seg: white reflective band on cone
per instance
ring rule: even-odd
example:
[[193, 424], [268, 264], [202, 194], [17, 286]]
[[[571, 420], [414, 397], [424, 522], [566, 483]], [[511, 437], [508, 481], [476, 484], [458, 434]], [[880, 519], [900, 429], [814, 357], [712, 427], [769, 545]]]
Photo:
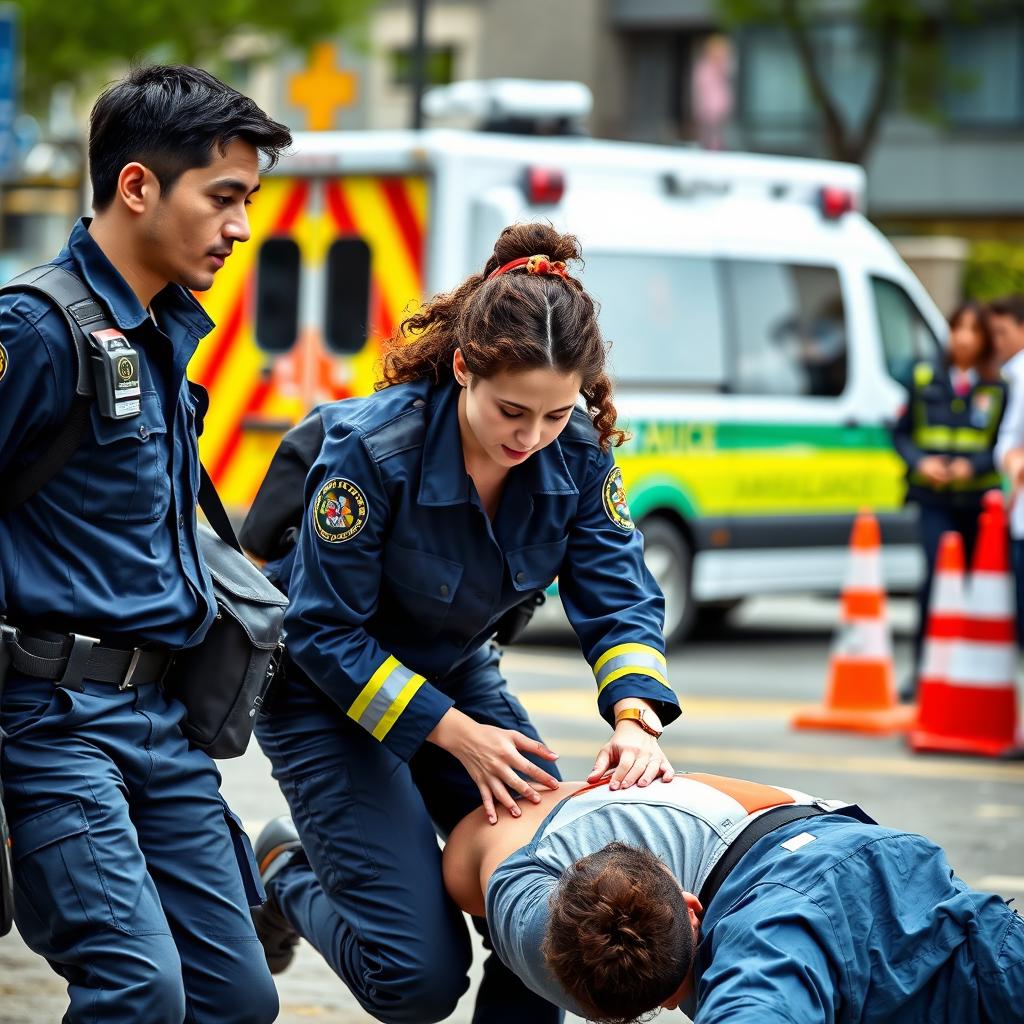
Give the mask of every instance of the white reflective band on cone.
[[961, 640], [955, 646], [948, 678], [950, 683], [961, 686], [1006, 687], [1015, 688], [1017, 657], [1015, 644], [1009, 643], [989, 643]]
[[938, 680], [945, 680], [949, 669], [951, 665], [955, 641], [948, 639], [926, 639], [920, 674], [921, 679]]
[[964, 607], [964, 590], [962, 576], [942, 573], [935, 576], [930, 605], [930, 614], [938, 614], [961, 613]]
[[845, 582], [844, 589], [865, 590], [883, 590], [881, 562], [878, 553], [863, 553], [854, 551], [850, 554]]
[[984, 571], [979, 571], [972, 575], [967, 594], [968, 606], [971, 616], [978, 618], [1013, 619], [1013, 585], [1009, 574]]
[[891, 647], [888, 626], [884, 621], [876, 619], [868, 620], [852, 620], [841, 623], [837, 631], [833, 651], [834, 656], [874, 659], [891, 657]]

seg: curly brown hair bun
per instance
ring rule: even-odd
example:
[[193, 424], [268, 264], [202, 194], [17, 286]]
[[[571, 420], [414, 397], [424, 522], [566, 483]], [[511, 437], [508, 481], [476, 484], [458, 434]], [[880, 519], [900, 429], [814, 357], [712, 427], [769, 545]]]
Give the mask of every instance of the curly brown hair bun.
[[527, 273], [523, 267], [489, 279], [489, 273], [519, 258], [541, 254], [571, 266], [582, 261], [578, 238], [557, 232], [550, 224], [534, 222], [506, 226], [481, 272], [473, 275], [452, 291], [437, 295], [404, 322], [385, 350], [379, 388], [427, 377], [438, 383], [452, 375], [452, 356], [460, 348], [470, 373], [485, 379], [503, 371], [517, 372], [543, 367], [580, 375], [582, 393], [604, 449], [622, 444], [627, 435], [617, 428], [611, 382], [604, 368], [607, 348], [599, 329], [595, 304], [577, 278]]
[[550, 914], [543, 950], [547, 964], [566, 991], [585, 1009], [589, 1020], [607, 1024], [631, 1024], [657, 1009], [676, 992], [694, 964], [695, 942], [686, 902], [679, 886], [658, 858], [648, 851], [616, 842], [568, 867], [550, 901]]

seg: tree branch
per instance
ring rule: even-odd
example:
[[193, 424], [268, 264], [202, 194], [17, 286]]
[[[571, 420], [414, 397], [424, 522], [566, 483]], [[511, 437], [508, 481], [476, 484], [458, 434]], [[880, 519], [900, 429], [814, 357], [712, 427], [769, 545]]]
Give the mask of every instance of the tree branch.
[[875, 141], [894, 79], [898, 49], [897, 44], [898, 33], [896, 25], [889, 19], [883, 19], [877, 30], [880, 56], [878, 73], [872, 98], [858, 139], [850, 144], [850, 158], [858, 163], [862, 162]]
[[799, 11], [798, 0], [782, 0], [782, 18], [791, 37], [800, 59], [807, 83], [824, 119], [825, 130], [831, 156], [838, 159], [848, 159], [846, 127], [817, 65], [807, 23]]

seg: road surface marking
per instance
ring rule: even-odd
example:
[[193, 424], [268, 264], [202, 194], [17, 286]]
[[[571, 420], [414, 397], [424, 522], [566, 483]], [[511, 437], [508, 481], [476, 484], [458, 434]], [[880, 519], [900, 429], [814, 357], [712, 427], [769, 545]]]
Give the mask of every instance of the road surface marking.
[[974, 887], [984, 891], [993, 891], [999, 893], [1005, 890], [1009, 890], [1017, 892], [1024, 892], [1024, 876], [992, 875], [981, 877]]
[[[951, 758], [925, 758], [904, 760], [894, 757], [858, 756], [838, 757], [833, 753], [815, 754], [783, 751], [702, 747], [684, 743], [679, 745], [662, 743], [662, 748], [677, 770], [696, 766], [723, 765], [761, 768], [767, 767], [828, 774], [943, 779], [953, 781], [983, 781], [1020, 786], [1024, 781], [1024, 766], [987, 763], [978, 764]], [[550, 747], [561, 755], [593, 759], [600, 745], [597, 741], [587, 741], [548, 735], [546, 739]]]
[[980, 804], [975, 811], [975, 815], [980, 818], [987, 819], [1005, 819], [1019, 817], [1024, 813], [1024, 808], [1017, 805], [995, 804]]
[[[684, 716], [689, 719], [694, 718], [776, 719], [785, 720], [789, 718], [807, 702], [737, 698], [715, 698], [687, 697], [682, 702]], [[548, 690], [528, 690], [516, 689], [517, 695], [531, 714], [590, 719], [596, 718], [596, 701], [594, 693], [568, 689]]]

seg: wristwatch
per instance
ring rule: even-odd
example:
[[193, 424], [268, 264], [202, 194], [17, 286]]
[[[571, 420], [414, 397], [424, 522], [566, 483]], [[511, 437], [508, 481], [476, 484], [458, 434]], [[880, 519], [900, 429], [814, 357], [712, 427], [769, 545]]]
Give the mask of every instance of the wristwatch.
[[643, 731], [656, 738], [660, 738], [663, 732], [662, 728], [654, 726], [645, 718], [649, 714], [654, 715], [649, 709], [632, 707], [623, 710], [618, 713], [615, 718], [615, 723], [616, 727], [622, 721], [628, 720], [635, 721]]

